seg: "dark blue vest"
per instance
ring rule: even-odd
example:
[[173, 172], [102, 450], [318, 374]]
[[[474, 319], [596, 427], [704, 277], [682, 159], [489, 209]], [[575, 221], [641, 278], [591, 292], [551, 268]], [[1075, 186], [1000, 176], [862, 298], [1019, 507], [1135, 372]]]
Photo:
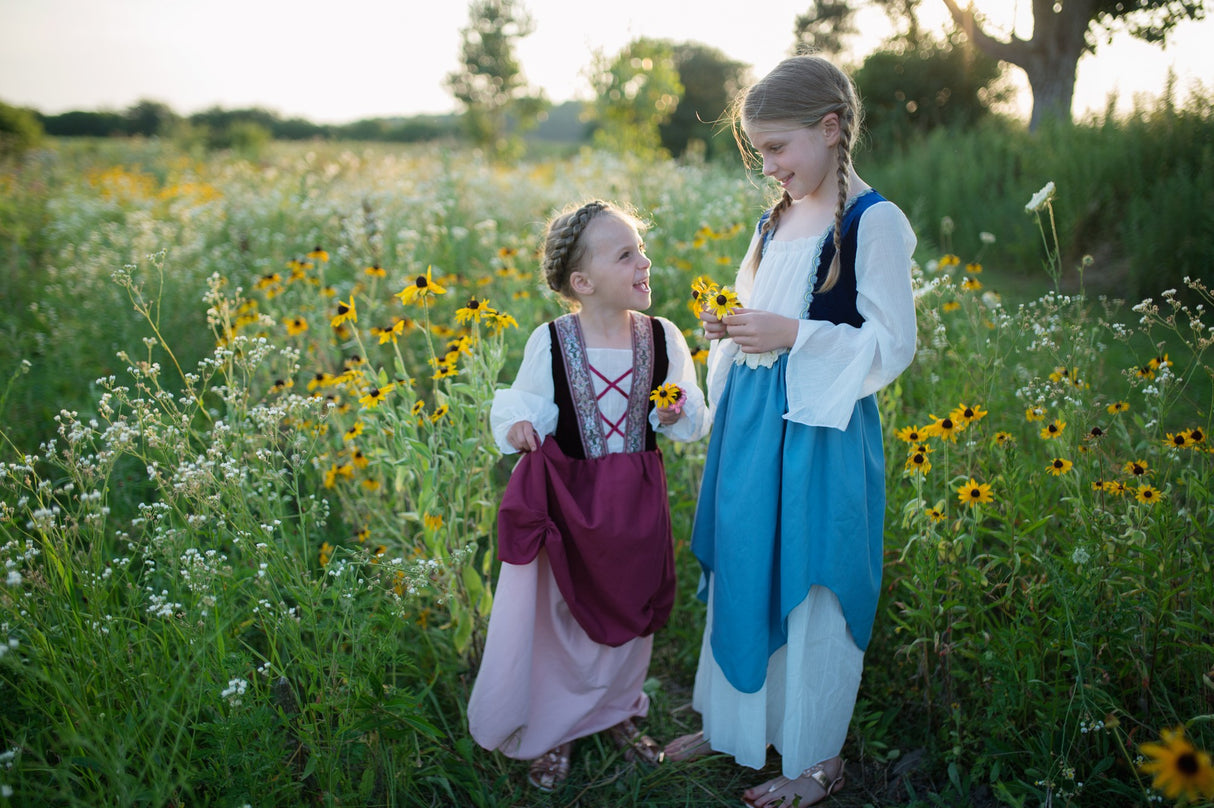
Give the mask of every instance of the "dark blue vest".
[[[853, 199], [844, 213], [842, 251], [840, 271], [836, 284], [827, 292], [820, 294], [818, 290], [827, 274], [835, 253], [832, 225], [825, 238], [816, 275], [815, 287], [808, 313], [801, 314], [804, 319], [828, 321], [836, 324], [847, 324], [858, 328], [865, 322], [856, 307], [857, 289], [855, 265], [857, 249], [859, 219], [866, 209], [874, 204], [885, 199], [873, 189], [869, 189]], [[761, 217], [758, 227], [762, 227], [771, 214], [769, 210]], [[773, 234], [769, 232], [764, 238], [762, 248], [764, 252]]]

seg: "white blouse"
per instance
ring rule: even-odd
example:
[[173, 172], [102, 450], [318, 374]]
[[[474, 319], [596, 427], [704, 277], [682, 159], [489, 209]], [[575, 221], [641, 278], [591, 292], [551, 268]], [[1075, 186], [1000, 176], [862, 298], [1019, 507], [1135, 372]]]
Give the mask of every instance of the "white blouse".
[[[815, 320], [801, 320], [786, 366], [787, 410], [784, 418], [807, 425], [846, 429], [856, 402], [892, 382], [910, 363], [916, 347], [916, 323], [911, 281], [911, 257], [917, 240], [903, 212], [891, 202], [881, 201], [868, 208], [860, 217], [856, 257], [857, 309], [864, 321], [860, 327]], [[740, 268], [735, 288], [743, 307], [768, 310], [795, 319], [804, 314], [810, 277], [818, 263], [829, 229], [819, 237], [784, 241], [771, 239], [755, 274]], [[708, 397], [713, 409], [718, 401], [733, 362], [771, 366], [776, 354], [743, 354], [730, 338], [711, 343], [707, 379]], [[747, 254], [759, 247], [756, 233]]]
[[[519, 371], [512, 386], [495, 391], [490, 414], [491, 431], [499, 448], [505, 455], [517, 452], [506, 440], [510, 427], [518, 421], [529, 420], [542, 438], [555, 433], [559, 413], [554, 398], [550, 331], [546, 323], [537, 327], [528, 338]], [[693, 441], [704, 437], [711, 424], [711, 417], [697, 379], [695, 366], [685, 339], [679, 329], [669, 320], [658, 317], [665, 333], [669, 368], [666, 379], [653, 385], [676, 383], [685, 393], [682, 417], [670, 426], [658, 425], [656, 407], [649, 415], [650, 423], [658, 433], [676, 441]], [[631, 349], [587, 348], [588, 363], [599, 373], [591, 373], [602, 416], [611, 424], [619, 422], [626, 410], [631, 387], [633, 358]], [[608, 452], [622, 451], [624, 436], [604, 423]], [[619, 389], [611, 389], [614, 382]]]

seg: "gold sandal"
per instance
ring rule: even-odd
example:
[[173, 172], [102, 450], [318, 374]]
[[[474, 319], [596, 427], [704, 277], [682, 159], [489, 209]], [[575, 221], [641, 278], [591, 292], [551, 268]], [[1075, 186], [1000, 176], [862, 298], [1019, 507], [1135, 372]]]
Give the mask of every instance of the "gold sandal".
[[605, 731], [611, 740], [617, 748], [624, 750], [624, 760], [631, 762], [641, 761], [651, 765], [658, 765], [664, 760], [664, 752], [652, 738], [641, 733], [631, 719], [627, 719]]
[[529, 769], [528, 782], [537, 789], [546, 792], [552, 792], [566, 780], [570, 771], [570, 759], [572, 743], [565, 743], [547, 752], [543, 755], [533, 760]]

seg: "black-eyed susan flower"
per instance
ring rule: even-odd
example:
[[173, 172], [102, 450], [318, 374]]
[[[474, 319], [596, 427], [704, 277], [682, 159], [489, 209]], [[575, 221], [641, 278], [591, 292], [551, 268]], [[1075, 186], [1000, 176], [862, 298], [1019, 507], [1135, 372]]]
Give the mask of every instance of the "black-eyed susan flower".
[[683, 391], [678, 385], [671, 383], [666, 383], [651, 391], [649, 398], [660, 408], [668, 408], [680, 413], [685, 400], [685, 395]]
[[711, 297], [717, 293], [718, 289], [717, 285], [706, 275], [700, 275], [693, 280], [691, 286], [691, 300], [698, 305], [702, 303], [705, 299]]
[[964, 271], [968, 274], [974, 275], [982, 273], [983, 267], [981, 263], [975, 262], [970, 262], [965, 265]]
[[355, 535], [356, 540], [360, 543], [366, 543], [370, 536], [371, 531], [369, 527], [363, 526]]
[[992, 439], [995, 444], [999, 446], [1008, 446], [1013, 442], [1013, 438], [1012, 434], [1006, 431], [997, 431]]
[[1099, 426], [1095, 426], [1090, 429], [1085, 437], [1087, 440], [1096, 441], [1102, 438], [1106, 435], [1105, 431]]
[[980, 483], [971, 477], [967, 482], [957, 488], [958, 499], [962, 504], [972, 507], [993, 502], [994, 498], [990, 484]]
[[370, 460], [366, 454], [360, 449], [355, 446], [350, 453], [350, 460], [352, 465], [359, 470], [365, 469], [369, 464]]
[[1148, 366], [1155, 370], [1163, 368], [1171, 367], [1173, 363], [1169, 360], [1167, 353], [1154, 358], [1148, 363]]
[[1109, 481], [1105, 483], [1104, 488], [1105, 492], [1114, 496], [1121, 496], [1127, 493], [1128, 489], [1124, 482], [1118, 481]]
[[337, 302], [337, 312], [331, 321], [331, 327], [336, 328], [348, 321], [357, 323], [357, 314], [355, 300], [354, 296], [352, 295], [348, 304], [340, 300]]
[[396, 318], [390, 326], [384, 327], [371, 327], [371, 335], [379, 337], [379, 344], [385, 344], [390, 341], [395, 343], [400, 335], [404, 332], [406, 325], [406, 321], [401, 318]]
[[428, 266], [424, 275], [419, 275], [397, 295], [404, 304], [417, 303], [424, 304], [428, 296], [446, 294], [446, 289], [432, 278], [432, 266]]
[[360, 404], [367, 408], [373, 409], [378, 407], [380, 403], [382, 403], [395, 387], [395, 383], [389, 383], [379, 387], [371, 386], [359, 399]]
[[898, 439], [911, 444], [917, 444], [922, 442], [928, 436], [917, 426], [908, 426], [898, 430], [896, 436]]
[[1147, 483], [1141, 483], [1134, 491], [1135, 498], [1138, 502], [1146, 504], [1154, 504], [1162, 499], [1163, 495], [1159, 490]]
[[960, 284], [960, 288], [965, 291], [978, 291], [983, 288], [983, 284], [976, 277], [965, 277]]
[[960, 265], [960, 257], [954, 254], [946, 254], [940, 258], [938, 264], [941, 269], [946, 269]]
[[449, 406], [446, 402], [439, 405], [429, 417], [432, 423], [437, 424], [447, 417], [449, 412]]
[[926, 514], [932, 522], [938, 522], [942, 521], [946, 518], [946, 514], [943, 509], [943, 503], [938, 503], [937, 505], [926, 509]]
[[293, 380], [285, 380], [280, 378], [275, 380], [269, 391], [272, 394], [283, 392], [292, 387], [294, 383]]
[[923, 432], [929, 436], [938, 438], [952, 442], [956, 442], [959, 433], [965, 429], [965, 423], [956, 421], [949, 416], [937, 417], [931, 414], [930, 417], [934, 419], [934, 423], [924, 427]]
[[734, 308], [738, 307], [740, 303], [734, 290], [727, 286], [719, 289], [712, 295], [703, 297], [704, 309], [711, 312], [719, 319], [731, 313]]
[[1058, 476], [1065, 474], [1071, 470], [1073, 466], [1072, 462], [1064, 458], [1054, 458], [1046, 468], [1051, 475]]
[[304, 333], [308, 330], [308, 322], [302, 317], [285, 318], [283, 321], [289, 336], [297, 336]]
[[1202, 444], [1205, 440], [1205, 434], [1201, 428], [1195, 428], [1188, 430], [1188, 437], [1191, 444]]
[[1129, 410], [1130, 406], [1128, 402], [1122, 401], [1117, 401], [1107, 405], [1106, 410], [1110, 415], [1115, 415]]
[[1126, 462], [1123, 466], [1124, 473], [1129, 476], [1140, 477], [1146, 476], [1149, 472], [1149, 467], [1147, 462], [1143, 460], [1135, 460]]
[[484, 323], [492, 334], [498, 334], [509, 327], [517, 328], [518, 324], [516, 320], [512, 315], [498, 311], [494, 311], [491, 315], [486, 317]]
[[363, 433], [364, 425], [361, 420], [355, 422], [352, 426], [343, 433], [343, 441], [350, 441], [355, 439]]
[[360, 483], [364, 490], [372, 493], [378, 491], [382, 485], [379, 480], [370, 478], [366, 478], [360, 481]]
[[321, 566], [326, 566], [331, 558], [334, 548], [329, 542], [323, 542], [318, 553], [318, 561]]
[[436, 369], [430, 378], [434, 380], [439, 380], [456, 376], [459, 373], [458, 366], [455, 362], [449, 362], [444, 359], [430, 360]]
[[699, 345], [692, 353], [692, 357], [694, 362], [702, 364], [706, 364], [709, 353], [708, 349]]
[[482, 322], [483, 318], [490, 316], [494, 313], [494, 309], [488, 305], [488, 298], [481, 298], [471, 297], [464, 306], [456, 311], [456, 321], [462, 323], [469, 323], [474, 321], [478, 323]]
[[1188, 434], [1184, 432], [1179, 432], [1175, 433], [1167, 433], [1163, 441], [1164, 445], [1170, 448], [1178, 449], [1191, 448], [1190, 444]]
[[1044, 439], [1053, 439], [1059, 437], [1066, 427], [1066, 422], [1061, 419], [1057, 419], [1048, 424], [1040, 430], [1040, 436]]
[[307, 388], [309, 392], [316, 391], [329, 386], [333, 384], [336, 377], [327, 372], [318, 372], [308, 381]]
[[1046, 411], [1043, 407], [1037, 406], [1026, 408], [1025, 413], [1026, 421], [1035, 422], [1043, 420], [1046, 415]]
[[949, 417], [954, 421], [968, 425], [980, 420], [988, 414], [980, 405], [971, 406], [961, 403], [955, 409], [950, 412]]
[[383, 278], [387, 276], [387, 271], [379, 263], [375, 263], [364, 268], [364, 274], [373, 278]]
[[1161, 731], [1161, 741], [1157, 743], [1144, 743], [1139, 747], [1145, 757], [1150, 758], [1139, 766], [1140, 771], [1153, 777], [1152, 786], [1170, 799], [1183, 799], [1190, 802], [1203, 798], [1214, 798], [1214, 764], [1209, 753], [1195, 747], [1185, 736], [1183, 726], [1171, 730], [1165, 729]]
[[329, 259], [329, 255], [326, 250], [324, 250], [322, 246], [317, 245], [307, 255], [308, 258], [316, 261], [327, 262]]
[[424, 412], [425, 408], [425, 401], [418, 399], [414, 404], [411, 409], [411, 414], [415, 416], [420, 416]]
[[930, 472], [932, 466], [927, 452], [921, 451], [909, 453], [903, 469], [909, 473], [925, 475]]
[[440, 514], [434, 514], [426, 513], [423, 517], [423, 523], [426, 530], [431, 531], [437, 531], [443, 526], [444, 522], [443, 516]]
[[947, 313], [955, 311], [961, 308], [960, 302], [953, 300], [949, 300], [942, 304], [942, 310]]

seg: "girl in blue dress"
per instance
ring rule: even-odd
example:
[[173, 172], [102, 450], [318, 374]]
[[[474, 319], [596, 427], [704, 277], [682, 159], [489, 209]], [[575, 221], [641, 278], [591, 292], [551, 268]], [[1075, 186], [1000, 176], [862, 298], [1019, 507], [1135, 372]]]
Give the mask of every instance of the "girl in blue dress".
[[915, 237], [904, 214], [857, 176], [850, 157], [863, 115], [851, 79], [823, 58], [802, 55], [786, 60], [742, 95], [732, 117], [739, 145], [781, 189], [779, 201], [761, 218], [735, 284], [741, 306], [720, 320], [709, 311], [701, 315], [711, 346], [707, 384], [714, 423], [695, 520], [692, 548], [704, 571], [700, 595], [707, 603], [707, 617], [692, 704], [702, 716], [703, 731], [677, 739], [666, 748], [667, 758], [684, 761], [713, 751], [727, 753], [747, 767], [764, 768], [769, 745], [782, 755], [782, 775], [745, 791], [742, 801], [757, 808], [815, 804], [843, 785], [844, 767], [840, 754], [854, 707], [880, 590], [884, 504], [884, 466], [880, 420], [874, 394], [907, 368], [915, 350], [916, 326], [910, 271]]

